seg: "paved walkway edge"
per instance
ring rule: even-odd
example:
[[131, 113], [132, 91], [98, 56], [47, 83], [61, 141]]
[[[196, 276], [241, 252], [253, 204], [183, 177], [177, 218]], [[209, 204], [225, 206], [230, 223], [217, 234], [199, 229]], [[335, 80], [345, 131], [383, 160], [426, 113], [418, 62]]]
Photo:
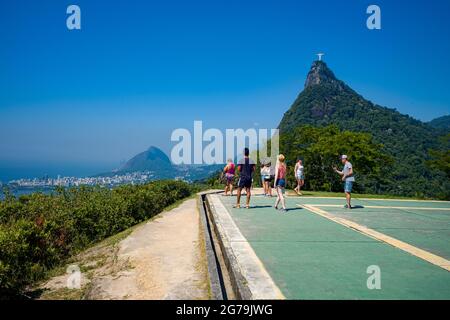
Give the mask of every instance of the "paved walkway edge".
[[[219, 241], [226, 265], [231, 279], [232, 285], [237, 297], [244, 300], [275, 299], [285, 299], [284, 295], [276, 285], [250, 245], [240, 231], [232, 218], [218, 196], [209, 194], [206, 198], [209, 211], [210, 218], [213, 223], [214, 230]], [[243, 215], [245, 213], [243, 208]]]

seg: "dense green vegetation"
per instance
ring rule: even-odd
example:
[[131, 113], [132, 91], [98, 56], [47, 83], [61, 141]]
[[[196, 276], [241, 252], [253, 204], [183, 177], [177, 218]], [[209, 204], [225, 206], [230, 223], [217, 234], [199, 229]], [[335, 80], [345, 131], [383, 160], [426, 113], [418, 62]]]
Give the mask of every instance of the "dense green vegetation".
[[440, 138], [441, 141], [444, 146], [443, 150], [438, 150], [430, 149], [429, 153], [431, 158], [427, 163], [430, 168], [438, 170], [446, 174], [448, 180], [450, 178], [450, 133]]
[[[450, 185], [448, 177], [440, 170], [426, 164], [430, 158], [429, 149], [439, 152], [445, 152], [449, 149], [439, 140], [442, 130], [402, 114], [395, 110], [376, 105], [366, 100], [343, 82], [335, 78], [330, 69], [322, 62], [316, 61], [313, 65], [304, 90], [299, 95], [291, 107], [285, 114], [279, 126], [281, 135], [288, 134], [297, 127], [304, 125], [310, 125], [316, 127], [324, 127], [330, 125], [335, 125], [342, 130], [369, 133], [373, 138], [374, 143], [383, 145], [382, 152], [391, 156], [393, 161], [389, 164], [381, 189], [390, 194], [409, 196], [419, 196], [446, 198], [450, 198]], [[345, 144], [342, 140], [336, 144]], [[290, 143], [285, 138], [283, 143]], [[292, 140], [291, 145], [296, 143]]]
[[445, 130], [449, 130], [450, 128], [450, 115], [445, 115], [447, 116], [444, 116], [434, 119], [428, 123], [432, 126], [432, 127]]
[[388, 182], [386, 178], [392, 158], [382, 152], [383, 145], [374, 143], [370, 134], [339, 130], [337, 126], [318, 127], [306, 126], [300, 126], [288, 133], [283, 134], [280, 139], [281, 152], [286, 156], [288, 168], [288, 181], [290, 185], [295, 186], [294, 167], [297, 159], [302, 159], [305, 167], [305, 188], [309, 190], [335, 192], [343, 190], [341, 178], [333, 171], [332, 166], [343, 167], [339, 160], [340, 155], [347, 154], [354, 167], [356, 180], [355, 191], [361, 193], [386, 193], [386, 186]]
[[18, 293], [27, 285], [42, 278], [48, 270], [62, 263], [69, 256], [88, 246], [117, 233], [151, 217], [162, 211], [166, 207], [183, 198], [187, 197], [195, 191], [192, 186], [180, 181], [157, 181], [142, 185], [130, 185], [118, 187], [112, 190], [100, 187], [85, 187], [65, 189], [61, 188], [51, 195], [36, 193], [17, 198], [7, 194], [5, 200], [0, 202], [0, 298], [10, 297]]
[[[343, 154], [348, 155], [355, 169], [355, 176], [357, 180], [353, 191], [360, 193], [386, 194], [389, 182], [386, 178], [389, 174], [389, 168], [393, 161], [392, 157], [383, 152], [383, 145], [375, 143], [370, 134], [347, 131], [341, 131], [337, 126], [317, 127], [307, 125], [298, 127], [288, 133], [283, 134], [280, 138], [280, 152], [285, 155], [288, 172], [287, 176], [288, 188], [294, 188], [296, 184], [294, 169], [297, 159], [302, 159], [305, 167], [305, 190], [336, 192], [342, 192], [343, 188], [340, 176], [333, 171], [332, 166], [343, 167], [338, 157]], [[218, 187], [219, 182], [223, 185], [220, 171], [208, 180], [208, 184], [212, 187]], [[261, 186], [259, 164], [253, 178], [255, 187]], [[234, 183], [237, 185], [238, 176]]]

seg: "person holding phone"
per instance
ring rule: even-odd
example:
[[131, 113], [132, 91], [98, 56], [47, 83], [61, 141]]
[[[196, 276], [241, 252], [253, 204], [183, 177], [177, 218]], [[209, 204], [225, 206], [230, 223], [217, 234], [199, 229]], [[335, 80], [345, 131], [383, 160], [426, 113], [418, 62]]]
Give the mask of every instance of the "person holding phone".
[[333, 167], [334, 171], [340, 175], [342, 180], [344, 183], [344, 190], [346, 198], [347, 203], [345, 206], [345, 208], [351, 209], [351, 195], [353, 184], [355, 180], [354, 175], [352, 164], [348, 161], [348, 159], [347, 155], [342, 155], [340, 158], [342, 163], [344, 167], [342, 171], [339, 171], [336, 166]]

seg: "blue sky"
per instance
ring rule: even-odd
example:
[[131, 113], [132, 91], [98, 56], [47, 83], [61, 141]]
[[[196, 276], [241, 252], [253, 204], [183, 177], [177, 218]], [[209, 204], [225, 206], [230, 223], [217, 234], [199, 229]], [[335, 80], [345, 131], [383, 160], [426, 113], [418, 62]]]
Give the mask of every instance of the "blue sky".
[[[85, 168], [83, 172], [114, 169], [121, 162], [155, 144], [167, 152], [171, 151], [170, 134], [174, 128], [192, 128], [194, 120], [202, 120], [206, 128], [247, 128], [257, 126], [274, 129], [302, 88], [307, 73], [317, 51], [326, 52], [324, 59], [335, 74], [364, 96], [376, 103], [397, 109], [425, 121], [449, 113], [450, 93], [448, 86], [450, 42], [449, 1], [364, 1], [360, 0], [334, 1], [154, 1], [48, 0], [34, 1], [3, 1], [0, 5], [0, 171], [34, 167]], [[66, 7], [71, 4], [79, 4], [82, 14], [82, 30], [70, 31], [66, 28]], [[382, 15], [382, 30], [371, 31], [366, 28], [366, 9], [369, 4], [379, 4]]]

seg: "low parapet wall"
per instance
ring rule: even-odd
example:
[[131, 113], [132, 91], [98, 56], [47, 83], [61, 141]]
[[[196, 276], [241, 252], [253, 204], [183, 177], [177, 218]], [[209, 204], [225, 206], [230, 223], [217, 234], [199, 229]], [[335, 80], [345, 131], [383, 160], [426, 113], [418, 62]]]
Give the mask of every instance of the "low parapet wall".
[[207, 207], [207, 212], [211, 225], [211, 229], [215, 233], [229, 276], [234, 293], [237, 299], [249, 300], [262, 299], [284, 299], [283, 295], [272, 279], [244, 236], [242, 234], [228, 211], [220, 200], [220, 195], [214, 194], [207, 194], [205, 198], [205, 203]]

